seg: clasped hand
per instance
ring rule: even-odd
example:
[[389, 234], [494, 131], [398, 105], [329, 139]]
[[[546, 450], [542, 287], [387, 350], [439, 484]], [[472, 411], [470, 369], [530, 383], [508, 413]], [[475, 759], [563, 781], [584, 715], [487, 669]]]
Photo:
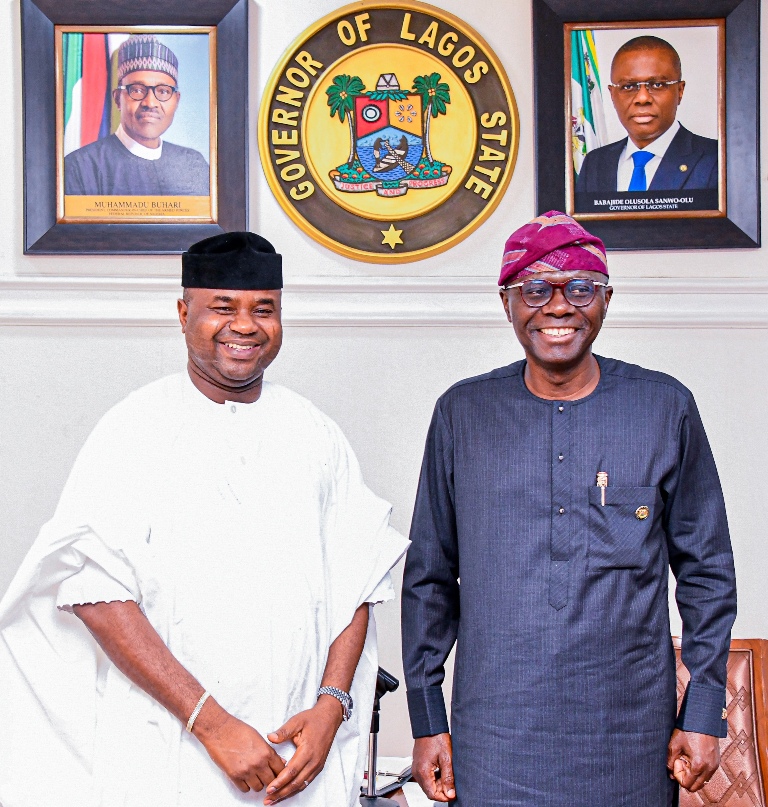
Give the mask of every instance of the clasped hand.
[[715, 772], [720, 764], [720, 753], [718, 739], [713, 736], [674, 729], [668, 747], [667, 767], [669, 771], [670, 778], [675, 779], [682, 787], [691, 792], [695, 792], [701, 789]]
[[273, 805], [305, 789], [322, 770], [337, 730], [342, 721], [341, 705], [336, 701], [327, 703], [326, 697], [321, 697], [315, 706], [292, 717], [281, 727], [266, 737], [271, 743], [294, 742], [297, 751], [287, 763], [256, 730], [228, 713], [210, 731], [195, 732], [210, 756], [241, 792], [258, 791], [267, 788], [264, 805]]

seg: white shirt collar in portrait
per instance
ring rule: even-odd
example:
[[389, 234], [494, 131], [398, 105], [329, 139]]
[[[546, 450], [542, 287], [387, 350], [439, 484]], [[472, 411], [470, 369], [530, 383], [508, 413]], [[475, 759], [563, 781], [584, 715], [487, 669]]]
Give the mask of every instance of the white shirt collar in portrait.
[[[679, 121], [675, 120], [668, 130], [651, 143], [644, 151], [653, 153], [654, 157], [646, 164], [645, 171], [647, 186], [648, 188], [670, 144], [680, 127]], [[619, 159], [617, 174], [617, 192], [627, 192], [634, 168], [633, 154], [640, 150], [628, 136], [626, 145]]]
[[154, 149], [143, 146], [128, 135], [120, 124], [115, 132], [115, 134], [123, 145], [134, 155], [147, 160], [157, 160], [161, 158], [162, 154], [162, 139], [158, 148]]

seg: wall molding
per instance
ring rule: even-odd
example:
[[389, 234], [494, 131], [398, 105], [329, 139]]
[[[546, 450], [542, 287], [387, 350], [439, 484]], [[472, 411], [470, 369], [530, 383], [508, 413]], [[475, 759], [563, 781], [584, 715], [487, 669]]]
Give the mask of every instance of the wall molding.
[[[337, 327], [506, 327], [496, 292], [495, 277], [314, 277], [287, 284], [284, 300], [284, 321], [292, 326]], [[175, 301], [180, 291], [177, 279], [166, 277], [0, 276], [0, 325], [116, 327], [131, 326], [143, 327], [176, 326]], [[612, 283], [616, 291], [605, 327], [638, 328], [768, 328], [768, 277], [764, 279], [736, 278], [613, 278]]]

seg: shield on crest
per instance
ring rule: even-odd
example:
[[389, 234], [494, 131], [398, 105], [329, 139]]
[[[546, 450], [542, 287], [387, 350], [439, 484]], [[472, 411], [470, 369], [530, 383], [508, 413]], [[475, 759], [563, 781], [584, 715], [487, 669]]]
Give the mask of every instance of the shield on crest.
[[[398, 181], [412, 173], [420, 160], [424, 149], [421, 99], [419, 95], [391, 92], [399, 97], [378, 98], [362, 95], [355, 98], [355, 117], [356, 149], [360, 162], [374, 178], [386, 181]], [[383, 95], [386, 93], [376, 93], [372, 95]]]

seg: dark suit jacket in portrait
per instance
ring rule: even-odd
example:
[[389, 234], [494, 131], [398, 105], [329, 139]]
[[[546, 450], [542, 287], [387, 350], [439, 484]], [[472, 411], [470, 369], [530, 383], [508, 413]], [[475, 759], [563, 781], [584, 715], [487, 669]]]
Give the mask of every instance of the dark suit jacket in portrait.
[[[649, 186], [648, 191], [697, 190], [718, 189], [718, 141], [695, 134], [681, 126], [671, 142]], [[576, 193], [615, 193], [617, 189], [617, 172], [620, 157], [628, 141], [624, 139], [596, 149], [587, 154], [577, 178]]]

